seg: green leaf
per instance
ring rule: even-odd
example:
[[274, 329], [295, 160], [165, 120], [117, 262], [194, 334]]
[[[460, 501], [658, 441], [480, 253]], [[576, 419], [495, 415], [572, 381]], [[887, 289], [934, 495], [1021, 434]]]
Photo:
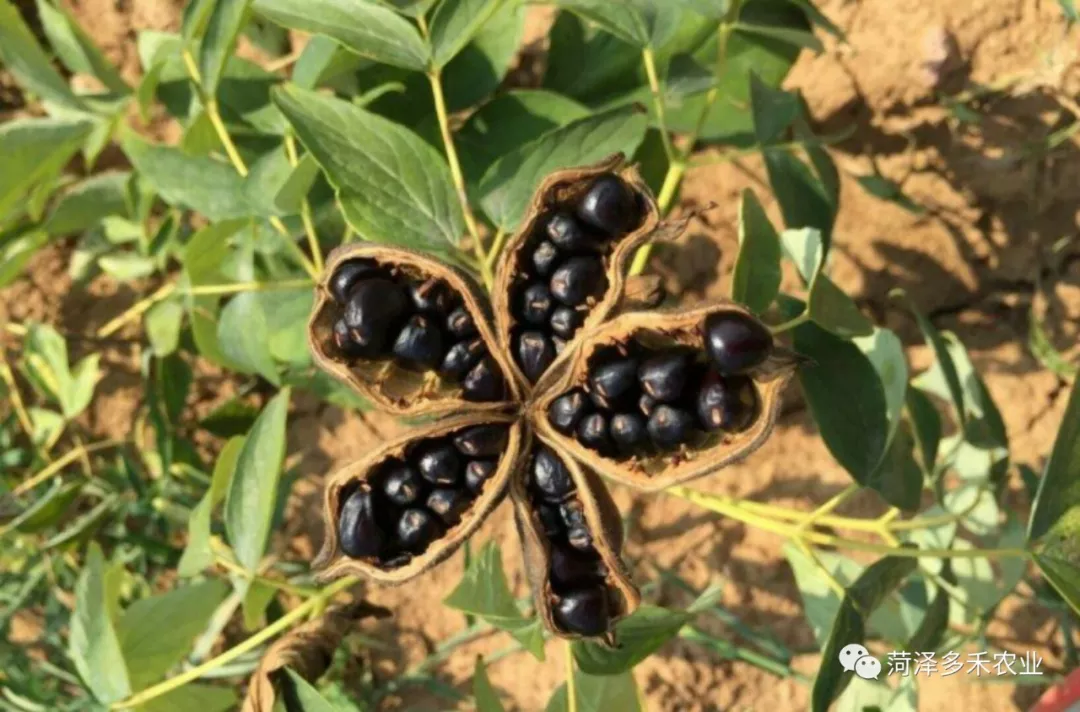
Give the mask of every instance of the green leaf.
[[106, 705], [129, 696], [132, 689], [118, 636], [108, 611], [112, 603], [107, 599], [104, 581], [104, 556], [97, 542], [92, 542], [88, 548], [86, 558], [75, 589], [75, 607], [70, 622], [69, 653], [80, 676], [98, 701]]
[[496, 543], [489, 541], [474, 557], [459, 584], [444, 601], [446, 605], [482, 618], [495, 627], [510, 633], [539, 660], [544, 660], [543, 635], [539, 620], [525, 618], [518, 609], [508, 586], [503, 569], [500, 549]]
[[630, 0], [620, 3], [612, 3], [607, 0], [558, 0], [557, 4], [561, 7], [571, 10], [582, 17], [601, 26], [605, 30], [622, 40], [641, 48], [662, 45], [673, 33], [678, 20], [677, 9], [670, 3], [653, 0]]
[[896, 204], [908, 211], [917, 215], [922, 214], [925, 210], [904, 193], [900, 185], [879, 174], [855, 176], [856, 180], [868, 193], [882, 199]]
[[814, 228], [821, 234], [823, 256], [830, 246], [836, 207], [821, 181], [806, 164], [797, 158], [787, 148], [767, 147], [762, 152], [770, 184], [781, 208], [786, 227], [791, 229]]
[[159, 357], [164, 357], [174, 352], [178, 345], [184, 310], [182, 305], [176, 300], [164, 300], [154, 305], [147, 313], [145, 319], [145, 328], [154, 354]]
[[[18, 9], [8, 0], [0, 0], [0, 65], [4, 65], [20, 85], [42, 98], [65, 108], [77, 111], [85, 110], [85, 105], [72, 91], [68, 84], [53, 67], [48, 56], [44, 52], [23, 20]], [[0, 155], [5, 155], [5, 162], [10, 155], [5, 148], [0, 148]], [[7, 173], [14, 172], [8, 169]]]
[[1058, 0], [1058, 3], [1064, 15], [1069, 23], [1073, 23], [1080, 22], [1080, 13], [1077, 9], [1074, 0]]
[[1080, 378], [1073, 383], [1068, 403], [1040, 482], [1028, 526], [1028, 541], [1036, 541], [1051, 531], [1057, 523], [1072, 512], [1080, 509]]
[[431, 45], [434, 65], [439, 68], [443, 67], [465, 47], [479, 29], [491, 16], [502, 0], [442, 0], [437, 7], [432, 18], [429, 41]]
[[119, 282], [125, 283], [146, 277], [152, 274], [156, 268], [155, 263], [151, 258], [129, 252], [120, 252], [99, 257], [98, 264], [102, 270]]
[[246, 373], [257, 373], [276, 385], [280, 383], [280, 376], [270, 350], [268, 320], [261, 301], [256, 293], [246, 292], [233, 297], [222, 309], [217, 327], [217, 340], [224, 355], [239, 370]]
[[258, 414], [258, 409], [247, 403], [239, 397], [234, 397], [216, 407], [199, 421], [199, 426], [217, 437], [226, 438], [244, 434], [252, 425]]
[[230, 688], [197, 683], [188, 683], [183, 686], [143, 703], [139, 708], [144, 712], [225, 712], [237, 708], [237, 693]]
[[608, 712], [615, 709], [621, 712], [640, 712], [638, 689], [632, 672], [626, 672], [615, 675], [595, 676], [579, 671], [573, 671], [574, 706], [569, 705], [567, 685], [565, 683], [555, 690], [544, 711], [547, 712]]
[[35, 533], [54, 526], [76, 500], [83, 486], [83, 482], [71, 482], [66, 484], [59, 480], [54, 480], [48, 491], [41, 495], [35, 497], [30, 506], [4, 525], [5, 530], [15, 529], [24, 533]]
[[66, 191], [56, 201], [42, 227], [52, 236], [66, 236], [82, 232], [96, 226], [105, 218], [111, 216], [127, 216], [128, 209], [126, 196], [127, 186], [132, 174], [128, 172], [119, 172], [113, 171], [95, 175], [81, 181]]
[[898, 687], [892, 688], [881, 681], [869, 680], [853, 677], [842, 695], [837, 699], [835, 712], [917, 712], [917, 685], [915, 676], [901, 677]]
[[287, 85], [273, 97], [307, 148], [319, 163], [338, 192], [338, 198], [348, 223], [366, 240], [396, 244], [427, 251], [444, 252], [457, 245], [464, 230], [464, 220], [447, 164], [436, 150], [406, 128], [346, 102]]
[[242, 622], [245, 630], [251, 632], [256, 631], [265, 626], [265, 616], [266, 609], [277, 594], [278, 589], [259, 580], [246, 580], [242, 580], [242, 586], [246, 589], [242, 603]]
[[921, 463], [925, 472], [933, 473], [936, 469], [938, 449], [942, 435], [942, 424], [940, 415], [933, 403], [920, 389], [911, 386], [906, 393], [906, 404], [913, 427], [913, 433], [920, 453]]
[[504, 712], [504, 708], [496, 692], [490, 683], [482, 657], [477, 656], [473, 679], [473, 694], [477, 712]]
[[[983, 380], [973, 364], [967, 351], [956, 335], [945, 331], [941, 336], [951, 358], [963, 394], [964, 416], [964, 439], [982, 449], [1007, 448], [1008, 440], [1003, 419]], [[934, 368], [918, 377], [918, 385], [944, 399], [950, 399], [951, 392], [943, 371], [936, 363]]]
[[369, 0], [255, 0], [253, 7], [257, 13], [284, 27], [329, 36], [357, 54], [375, 61], [415, 71], [425, 70], [431, 59], [429, 50], [414, 25], [383, 5]]
[[579, 669], [586, 673], [594, 675], [611, 675], [630, 670], [677, 635], [682, 628], [691, 618], [690, 614], [649, 605], [642, 605], [630, 616], [616, 623], [615, 633], [620, 646], [613, 648], [591, 641], [575, 641], [572, 646], [574, 657]]
[[307, 323], [314, 304], [314, 294], [312, 289], [277, 291], [259, 293], [258, 297], [267, 321], [268, 346], [271, 356], [278, 361], [301, 366], [310, 364], [311, 358], [307, 343]]
[[221, 581], [212, 579], [199, 583], [181, 586], [170, 591], [140, 599], [126, 608], [117, 626], [121, 648], [130, 670], [131, 682], [137, 690], [156, 682], [185, 658], [192, 648], [196, 637], [204, 631], [214, 612], [227, 594], [227, 586]]
[[947, 345], [939, 332], [914, 305], [903, 290], [896, 289], [890, 292], [890, 297], [904, 302], [915, 319], [923, 335], [925, 342], [931, 349], [935, 358], [935, 363], [933, 369], [940, 371], [940, 380], [944, 382], [948, 397], [952, 403], [956, 415], [962, 427], [966, 418], [966, 410], [964, 406], [964, 397], [958, 373]]
[[252, 572], [256, 571], [269, 538], [271, 522], [277, 497], [277, 488], [285, 453], [285, 429], [290, 391], [286, 388], [270, 401], [254, 424], [243, 445], [227, 495], [225, 506], [226, 531], [239, 563]]
[[104, 499], [87, 512], [81, 515], [63, 530], [52, 536], [40, 546], [45, 550], [61, 547], [72, 549], [77, 545], [92, 538], [98, 529], [113, 512], [120, 499], [119, 494], [111, 494]]
[[25, 276], [24, 268], [38, 251], [48, 243], [50, 235], [43, 230], [28, 230], [5, 242], [0, 249], [0, 288], [4, 287]]
[[225, 65], [235, 47], [237, 37], [245, 22], [251, 0], [216, 0], [207, 22], [206, 29], [199, 51], [199, 71], [202, 86], [208, 96], [216, 95]]
[[303, 202], [319, 174], [319, 165], [311, 154], [304, 154], [295, 166], [291, 167], [289, 174], [273, 196], [273, 204], [281, 214], [297, 214], [301, 212]]
[[1028, 346], [1032, 353], [1042, 366], [1064, 379], [1073, 379], [1080, 373], [1080, 369], [1074, 365], [1060, 352], [1056, 349], [1047, 332], [1044, 322], [1032, 307], [1028, 314], [1029, 325]]
[[224, 498], [231, 478], [235, 470], [244, 441], [243, 437], [232, 437], [225, 445], [218, 456], [212, 475], [210, 487], [191, 513], [188, 525], [188, 541], [177, 567], [179, 576], [188, 577], [198, 574], [212, 564], [214, 557], [210, 544], [211, 530], [211, 520], [215, 509]]
[[[0, 153], [4, 158], [4, 169], [0, 174], [0, 219], [27, 198], [27, 194], [40, 182], [50, 180], [58, 173], [77, 150], [93, 128], [93, 124], [83, 119], [51, 118], [29, 118], [9, 121], [0, 126]], [[3, 45], [3, 20], [0, 18], [0, 45]], [[4, 7], [0, 4], [0, 16]]]
[[504, 0], [500, 6], [482, 26], [470, 44], [445, 66], [443, 73], [443, 84], [449, 111], [453, 112], [474, 106], [497, 89], [505, 77], [520, 48], [525, 26], [527, 3], [520, 0]]
[[290, 668], [285, 668], [296, 694], [296, 700], [300, 706], [298, 712], [337, 712], [336, 708], [332, 705], [309, 683]]
[[801, 112], [801, 107], [798, 95], [771, 87], [763, 82], [754, 71], [750, 71], [750, 86], [751, 108], [753, 116], [755, 136], [759, 144], [766, 145], [783, 141], [786, 134]]
[[57, 8], [45, 0], [37, 0], [37, 7], [42, 27], [52, 46], [67, 68], [74, 73], [81, 73], [93, 76], [100, 81], [110, 90], [119, 94], [129, 93], [129, 88], [123, 80], [114, 66], [105, 58], [100, 49], [66, 10]]
[[810, 318], [821, 326], [844, 338], [870, 335], [873, 331], [873, 325], [859, 310], [852, 299], [836, 286], [824, 273], [825, 246], [819, 230], [812, 228], [785, 230], [780, 237], [784, 251], [794, 263], [808, 285], [808, 306]]
[[755, 195], [750, 189], [745, 189], [742, 194], [739, 216], [739, 250], [735, 263], [732, 284], [732, 298], [759, 314], [763, 313], [772, 303], [778, 293], [782, 274], [780, 265], [781, 253], [780, 239]]
[[548, 132], [536, 140], [503, 156], [489, 168], [480, 183], [479, 192], [484, 209], [496, 226], [508, 232], [513, 232], [523, 215], [536, 187], [545, 176], [558, 169], [594, 163], [616, 152], [631, 156], [644, 137], [648, 119], [638, 107], [626, 106], [580, 119]]
[[917, 560], [913, 557], [895, 557], [890, 556], [879, 560], [868, 567], [852, 585], [848, 587], [822, 653], [822, 666], [815, 679], [811, 695], [812, 708], [813, 712], [826, 712], [832, 702], [850, 680], [852, 673], [843, 671], [839, 657], [840, 651], [849, 644], [863, 644], [866, 636], [866, 617], [883, 603], [917, 567]]

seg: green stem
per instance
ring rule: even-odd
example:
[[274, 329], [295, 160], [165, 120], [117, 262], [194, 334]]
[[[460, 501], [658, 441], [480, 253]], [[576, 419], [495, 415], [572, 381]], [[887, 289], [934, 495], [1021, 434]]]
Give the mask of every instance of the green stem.
[[774, 326], [769, 327], [772, 334], [775, 335], [791, 330], [811, 320], [808, 307], [802, 313], [790, 320]]

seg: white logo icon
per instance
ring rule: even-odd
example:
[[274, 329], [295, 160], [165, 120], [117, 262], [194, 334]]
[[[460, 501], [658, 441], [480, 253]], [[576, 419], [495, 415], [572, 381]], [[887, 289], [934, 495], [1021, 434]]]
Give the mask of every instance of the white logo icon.
[[839, 652], [839, 660], [845, 671], [854, 671], [856, 675], [865, 680], [877, 679], [881, 671], [881, 663], [875, 658], [871, 657], [868, 650], [862, 645], [853, 643], [846, 646]]

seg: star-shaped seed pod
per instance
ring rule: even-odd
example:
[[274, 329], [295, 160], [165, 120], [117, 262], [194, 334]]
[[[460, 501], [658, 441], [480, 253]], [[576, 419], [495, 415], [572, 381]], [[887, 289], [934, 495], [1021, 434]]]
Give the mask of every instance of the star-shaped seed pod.
[[469, 275], [424, 254], [385, 245], [349, 244], [330, 254], [309, 322], [309, 344], [318, 365], [388, 412], [441, 419], [416, 428], [330, 475], [324, 495], [325, 543], [315, 562], [324, 580], [355, 573], [390, 585], [405, 582], [450, 557], [509, 492], [537, 613], [552, 632], [566, 639], [591, 638], [614, 644], [613, 625], [636, 609], [641, 598], [620, 556], [623, 536], [620, 515], [600, 475], [648, 492], [707, 475], [759, 448], [772, 430], [783, 391], [799, 360], [773, 342], [767, 328], [743, 307], [724, 301], [681, 310], [634, 309], [641, 301], [625, 279], [627, 262], [640, 245], [680, 235], [687, 221], [661, 222], [655, 200], [635, 170], [619, 154], [593, 166], [553, 172], [537, 188], [519, 232], [509, 239], [499, 260], [490, 303]]

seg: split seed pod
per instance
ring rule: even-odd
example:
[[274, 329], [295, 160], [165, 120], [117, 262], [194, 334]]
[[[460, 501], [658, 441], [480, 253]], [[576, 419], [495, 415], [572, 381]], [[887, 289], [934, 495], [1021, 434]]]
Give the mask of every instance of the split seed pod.
[[[308, 325], [309, 348], [317, 365], [384, 411], [400, 415], [427, 415], [466, 411], [497, 411], [520, 399], [520, 389], [512, 374], [512, 365], [499, 344], [491, 325], [491, 313], [485, 296], [469, 275], [421, 253], [402, 248], [360, 243], [343, 245], [330, 253], [323, 275], [315, 289], [315, 301]], [[495, 377], [502, 380], [504, 397], [477, 402], [466, 399], [461, 381], [440, 374], [439, 368], [406, 368], [395, 358], [348, 357], [336, 340], [335, 325], [344, 318], [347, 308], [334, 299], [334, 280], [342, 265], [358, 262], [374, 264], [377, 273], [401, 284], [402, 288], [425, 289], [433, 286], [448, 290], [448, 303], [464, 310], [473, 323], [471, 338], [480, 340], [475, 346], [483, 354]], [[447, 335], [441, 315], [424, 316], [442, 336], [441, 352], [446, 353], [453, 337]], [[373, 292], [373, 311], [378, 315], [386, 308], [387, 296], [383, 281]], [[397, 346], [394, 341], [408, 325], [403, 319], [388, 329], [386, 350]], [[418, 314], [416, 307], [410, 303], [407, 313]]]
[[[620, 555], [623, 542], [622, 520], [610, 493], [600, 478], [556, 447], [548, 447], [534, 441], [530, 455], [519, 457], [519, 464], [511, 475], [510, 488], [518, 534], [522, 543], [525, 568], [539, 616], [549, 630], [565, 639], [598, 638], [614, 645], [612, 632], [615, 621], [631, 614], [639, 606], [641, 598]], [[539, 494], [530, 476], [535, 456], [543, 449], [556, 456], [565, 468], [574, 485], [572, 493], [565, 497], [563, 505], [586, 527], [592, 550], [577, 560], [593, 561], [599, 574], [581, 585], [559, 583], [559, 551], [577, 554], [566, 541], [557, 542], [545, 531], [548, 527], [542, 507], [551, 511], [553, 505]], [[575, 610], [565, 605], [566, 597], [594, 591], [598, 585], [604, 598], [587, 600]], [[580, 626], [594, 626], [593, 630], [583, 633], [572, 632], [559, 624], [568, 616], [580, 616], [575, 622]], [[570, 576], [579, 576], [580, 566], [570, 565]], [[596, 615], [606, 615], [606, 620], [593, 620]]]
[[[323, 507], [325, 534], [323, 547], [313, 563], [323, 581], [358, 574], [383, 583], [398, 584], [422, 573], [448, 558], [476, 529], [505, 496], [507, 481], [522, 451], [525, 434], [522, 425], [514, 415], [482, 412], [449, 418], [412, 431], [334, 473], [326, 484]], [[498, 426], [506, 429], [505, 438], [489, 451], [470, 458], [454, 438], [478, 426]], [[466, 470], [472, 462], [492, 462], [481, 483], [466, 483]], [[462, 506], [446, 507], [447, 498], [437, 493], [460, 493]], [[403, 487], [396, 480], [402, 468], [416, 471], [404, 479], [412, 483]], [[417, 534], [431, 539], [409, 550]], [[392, 502], [388, 496], [399, 497], [405, 491], [405, 504]], [[351, 548], [354, 555], [359, 546], [365, 553], [351, 556], [344, 551]], [[348, 528], [345, 534], [356, 541], [343, 541], [341, 529]]]
[[[611, 479], [644, 491], [656, 491], [710, 474], [752, 453], [763, 444], [773, 429], [780, 408], [782, 391], [791, 379], [799, 362], [798, 356], [775, 344], [764, 362], [736, 377], [743, 388], [740, 395], [754, 407], [751, 415], [734, 430], [700, 431], [669, 448], [621, 455], [614, 446], [605, 451], [585, 446], [577, 432], [560, 432], [549, 419], [548, 410], [556, 399], [574, 392], [584, 392], [591, 399], [604, 398], [594, 392], [597, 385], [598, 361], [611, 355], [670, 353], [673, 349], [686, 351], [690, 358], [707, 359], [703, 326], [710, 315], [724, 314], [753, 316], [742, 306], [729, 302], [719, 302], [690, 309], [624, 313], [584, 335], [575, 353], [530, 407], [530, 415], [540, 438], [557, 446], [573, 459]], [[678, 404], [660, 415], [666, 425], [682, 428], [683, 424], [671, 414], [687, 417], [692, 408]], [[623, 409], [642, 411], [643, 406], [636, 404]], [[648, 411], [657, 406], [648, 397]], [[697, 363], [696, 368], [707, 369], [706, 363]], [[748, 398], [745, 392], [752, 385]]]
[[[635, 167], [626, 167], [624, 155], [616, 154], [592, 166], [557, 171], [549, 175], [536, 190], [517, 233], [509, 239], [500, 256], [492, 297], [498, 337], [504, 353], [509, 354], [511, 371], [524, 390], [537, 381], [555, 355], [567, 352], [578, 335], [605, 320], [619, 302], [626, 278], [626, 268], [636, 249], [652, 237], [660, 218], [654, 198]], [[582, 210], [582, 202], [597, 179], [614, 174], [621, 180], [622, 187], [631, 194], [636, 214], [626, 233], [600, 235], [596, 229], [574, 217]], [[587, 233], [586, 247], [553, 248], [550, 234], [559, 230], [548, 226], [555, 216], [568, 217], [575, 229]], [[571, 337], [552, 333], [553, 352], [545, 354], [542, 347], [537, 345], [536, 324], [527, 322], [522, 314], [543, 316], [563, 308], [554, 328]], [[527, 288], [536, 285], [567, 288], [571, 291], [588, 291], [587, 297], [575, 306], [559, 300], [559, 288], [551, 289], [551, 305], [524, 293]], [[599, 280], [599, 289], [591, 290], [567, 282], [563, 277], [576, 275], [587, 281]], [[537, 253], [542, 244], [553, 253], [543, 258], [553, 263], [538, 269], [535, 260], [542, 259]], [[568, 328], [562, 318], [569, 315], [568, 309], [576, 313]], [[519, 351], [527, 351], [532, 362], [526, 365]], [[523, 334], [527, 334], [525, 346], [521, 344]], [[520, 303], [527, 299], [531, 302], [527, 307]], [[566, 273], [557, 275], [560, 266]]]

